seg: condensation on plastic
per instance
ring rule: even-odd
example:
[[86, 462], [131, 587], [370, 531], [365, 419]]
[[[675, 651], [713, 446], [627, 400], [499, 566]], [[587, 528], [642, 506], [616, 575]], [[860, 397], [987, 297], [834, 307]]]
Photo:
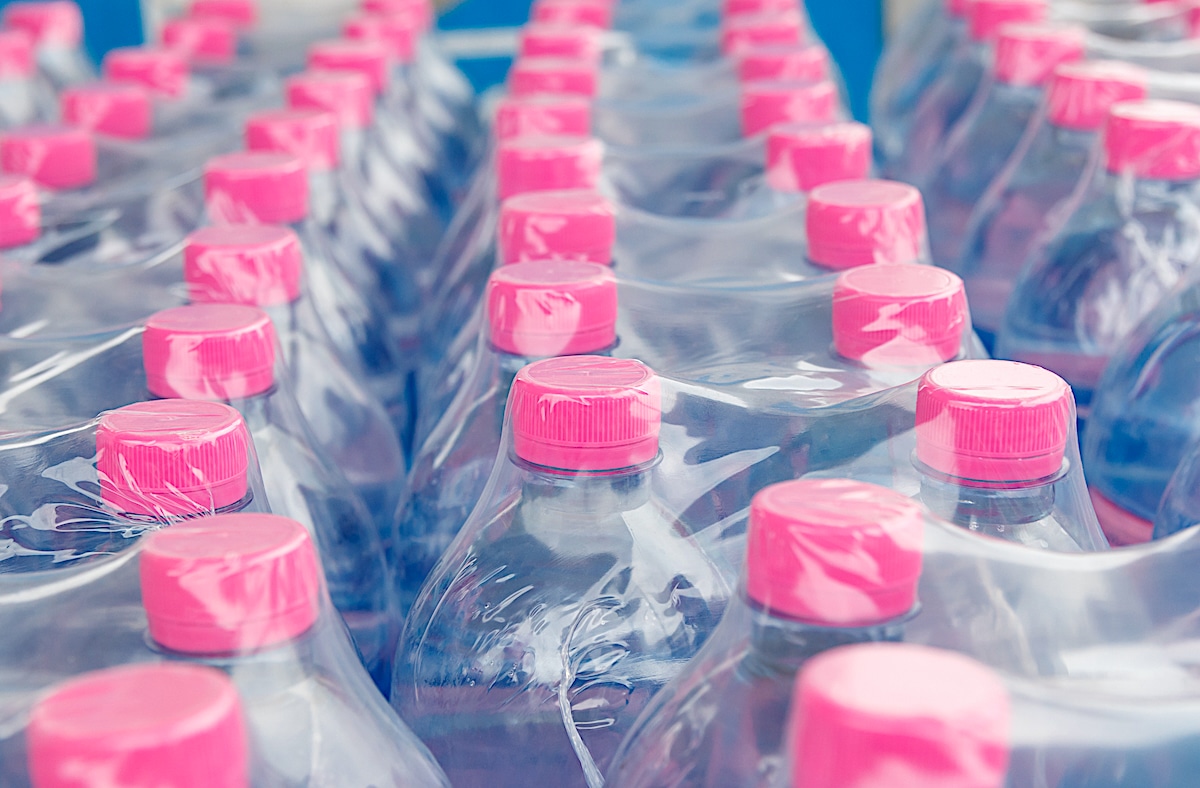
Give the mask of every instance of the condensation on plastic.
[[[96, 555], [91, 561], [62, 564], [51, 571], [5, 576], [0, 595], [0, 621], [24, 643], [0, 648], [0, 665], [8, 685], [17, 688], [0, 701], [6, 719], [18, 721], [0, 732], [0, 773], [6, 784], [25, 785], [23, 721], [46, 687], [89, 671], [133, 663], [166, 664], [189, 663], [219, 670], [231, 678], [241, 696], [250, 743], [250, 773], [252, 785], [301, 785], [334, 780], [366, 785], [445, 786], [448, 782], [423, 745], [392, 713], [372, 684], [332, 607], [319, 571], [313, 572], [312, 547], [299, 523], [271, 517], [262, 530], [252, 530], [262, 522], [248, 514], [190, 520], [160, 532], [164, 542], [129, 535], [128, 549], [118, 555]], [[167, 602], [163, 590], [216, 628], [202, 639], [196, 631], [170, 647], [154, 642], [159, 608], [149, 618], [143, 604]], [[184, 653], [209, 637], [236, 644], [213, 653]], [[199, 541], [197, 551], [179, 543]], [[270, 603], [288, 603], [281, 609], [269, 610]]]

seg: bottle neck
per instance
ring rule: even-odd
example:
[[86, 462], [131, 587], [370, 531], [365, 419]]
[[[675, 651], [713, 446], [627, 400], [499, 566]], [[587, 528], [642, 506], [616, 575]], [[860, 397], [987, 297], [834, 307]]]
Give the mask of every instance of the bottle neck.
[[245, 702], [252, 703], [257, 699], [279, 694], [308, 679], [312, 673], [314, 642], [319, 624], [293, 640], [255, 651], [217, 656], [185, 654], [156, 647], [168, 658], [211, 667], [222, 671], [232, 678]]
[[577, 521], [601, 521], [608, 517], [632, 511], [646, 504], [650, 498], [650, 472], [659, 459], [629, 469], [601, 472], [554, 470], [534, 465], [514, 456], [511, 460], [523, 469], [524, 501], [543, 510], [568, 514]]
[[921, 500], [936, 515], [964, 528], [999, 535], [1008, 529], [1041, 521], [1051, 516], [1055, 505], [1055, 482], [1060, 477], [1000, 487], [987, 487], [971, 485], [967, 480], [940, 474], [918, 463], [921, 473]]

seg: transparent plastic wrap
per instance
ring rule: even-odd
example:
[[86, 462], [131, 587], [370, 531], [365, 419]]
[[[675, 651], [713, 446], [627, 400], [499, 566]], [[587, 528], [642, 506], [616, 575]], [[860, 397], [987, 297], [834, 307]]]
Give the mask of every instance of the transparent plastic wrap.
[[997, 342], [998, 356], [1039, 364], [1054, 370], [1072, 383], [1085, 419], [1093, 393], [1109, 357], [1143, 317], [1151, 311], [1200, 255], [1200, 197], [1195, 193], [1200, 172], [1194, 165], [1196, 148], [1200, 143], [1200, 111], [1196, 105], [1169, 101], [1122, 102], [1112, 107], [1102, 140], [1102, 153], [1096, 157], [1067, 205], [1057, 231], [1036, 244], [1013, 290]]
[[79, 4], [70, 0], [50, 0], [49, 2], [29, 1], [8, 3], [0, 19], [6, 28], [21, 30], [31, 37], [34, 43], [38, 68], [47, 89], [52, 95], [69, 86], [83, 83], [95, 78], [95, 68], [83, 47], [84, 21]]
[[[5, 675], [15, 678], [3, 695], [5, 716], [11, 723], [0, 740], [5, 784], [28, 785], [22, 772], [27, 741], [39, 753], [43, 691], [60, 680], [93, 670], [141, 662], [145, 666], [126, 670], [181, 670], [188, 664], [228, 675], [240, 696], [250, 745], [249, 768], [252, 786], [361, 785], [445, 786], [447, 779], [415, 736], [394, 716], [370, 682], [330, 604], [313, 545], [300, 523], [272, 515], [240, 513], [186, 520], [140, 540], [122, 555], [99, 557], [90, 565], [4, 578], [0, 617], [11, 632], [23, 632], [24, 648], [4, 648], [0, 659]], [[30, 720], [29, 736], [20, 732]]]
[[393, 704], [427, 743], [455, 785], [525, 785], [533, 781], [565, 785], [601, 785], [607, 763], [637, 711], [695, 652], [718, 621], [729, 592], [721, 573], [656, 492], [671, 481], [658, 448], [660, 393], [655, 374], [638, 362], [579, 356], [537, 362], [518, 373], [511, 397], [510, 430], [483, 499], [422, 590], [407, 621], [394, 673]]

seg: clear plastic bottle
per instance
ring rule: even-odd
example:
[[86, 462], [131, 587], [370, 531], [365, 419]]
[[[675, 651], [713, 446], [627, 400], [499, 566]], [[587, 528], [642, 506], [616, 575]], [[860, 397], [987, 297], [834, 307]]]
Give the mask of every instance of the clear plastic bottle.
[[771, 786], [784, 784], [788, 705], [797, 673], [814, 656], [848, 644], [902, 639], [905, 618], [915, 609], [922, 556], [923, 514], [919, 505], [899, 493], [869, 484], [839, 480], [785, 482], [767, 487], [755, 496], [749, 514], [749, 544], [740, 592], [705, 647], [672, 682], [657, 695], [628, 734], [606, 778], [610, 788], [665, 786]]
[[928, 209], [931, 250], [935, 264], [954, 269], [960, 260], [969, 218], [983, 195], [1019, 144], [1042, 101], [1045, 86], [1057, 65], [1082, 59], [1084, 53], [1085, 33], [1079, 26], [1005, 25], [999, 34], [990, 79], [985, 79], [970, 107], [947, 138], [922, 191]]
[[31, 123], [39, 119], [48, 120], [53, 101], [49, 96], [42, 95], [36, 82], [36, 67], [32, 41], [25, 32], [18, 30], [0, 30], [0, 130], [17, 127]]
[[362, 500], [357, 497], [346, 478], [320, 448], [291, 391], [287, 374], [278, 375], [275, 330], [267, 313], [251, 306], [202, 304], [164, 310], [148, 318], [142, 337], [143, 364], [149, 392], [152, 396], [225, 402], [239, 410], [253, 439], [272, 512], [302, 522], [315, 539], [334, 604], [345, 621], [368, 670], [382, 691], [390, 691], [391, 657], [399, 629], [399, 614], [384, 553], [384, 539]]
[[84, 20], [79, 5], [71, 0], [32, 0], [8, 3], [0, 19], [6, 27], [24, 31], [32, 37], [36, 50], [39, 71], [48, 82], [51, 93], [55, 94], [69, 86], [89, 81], [95, 78], [95, 70], [83, 47]]
[[517, 374], [510, 399], [511, 442], [502, 448], [490, 483], [471, 517], [424, 586], [407, 621], [394, 676], [393, 704], [426, 742], [456, 785], [599, 785], [620, 740], [648, 700], [693, 656], [716, 624], [729, 592], [717, 568], [663, 505], [651, 488], [658, 457], [659, 385], [654, 373], [638, 362], [578, 355], [535, 362]]
[[961, 258], [940, 263], [964, 277], [977, 331], [989, 349], [993, 348], [1012, 289], [1038, 238], [1062, 218], [1062, 208], [1087, 170], [1092, 152], [1113, 103], [1145, 98], [1146, 76], [1138, 67], [1115, 61], [1089, 61], [1056, 67], [1049, 84], [1044, 112], [1037, 117], [1009, 160], [978, 201], [965, 227]]

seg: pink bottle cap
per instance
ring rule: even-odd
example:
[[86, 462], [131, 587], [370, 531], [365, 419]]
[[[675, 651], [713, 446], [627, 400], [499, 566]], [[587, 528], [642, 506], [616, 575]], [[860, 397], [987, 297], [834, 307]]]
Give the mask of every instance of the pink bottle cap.
[[347, 39], [379, 42], [386, 46], [392, 58], [397, 62], [404, 64], [411, 63], [415, 58], [417, 43], [425, 28], [426, 17], [422, 14], [390, 13], [386, 15], [361, 15], [350, 18], [343, 26], [343, 34]]
[[60, 95], [60, 105], [63, 121], [75, 126], [80, 126], [100, 134], [123, 139], [137, 140], [149, 138], [153, 132], [154, 116], [153, 98], [148, 88], [132, 83], [98, 82], [85, 85], [64, 88]]
[[946, 0], [945, 7], [947, 14], [951, 17], [958, 19], [965, 19], [968, 14], [968, 10], [971, 0]]
[[591, 98], [596, 95], [598, 82], [597, 66], [594, 61], [575, 59], [540, 57], [522, 57], [515, 61], [508, 75], [509, 94], [518, 97], [548, 94], [553, 95], [571, 95]]
[[754, 15], [742, 15], [724, 18], [720, 33], [720, 44], [722, 53], [729, 57], [735, 57], [745, 51], [765, 46], [799, 46], [805, 42], [805, 29], [803, 17], [798, 13], [766, 13]]
[[318, 71], [350, 72], [362, 74], [367, 77], [376, 96], [382, 94], [389, 84], [391, 63], [388, 47], [379, 41], [341, 39], [321, 42], [312, 45], [309, 50], [308, 68]]
[[37, 46], [73, 48], [80, 46], [83, 41], [84, 26], [83, 17], [78, 5], [70, 0], [38, 1], [32, 2], [12, 2], [3, 10], [2, 21], [5, 27], [21, 30], [30, 35]]
[[221, 403], [174, 399], [163, 399], [131, 405], [102, 414], [96, 434], [97, 458], [102, 500], [124, 513], [163, 518], [211, 513], [242, 501], [247, 496], [250, 436], [241, 415], [234, 409]]
[[227, 225], [199, 229], [187, 237], [184, 256], [184, 277], [188, 287], [189, 300], [195, 303], [230, 303], [266, 307], [292, 303], [300, 297], [303, 260], [300, 244], [296, 234], [288, 228], [268, 225]]
[[873, 366], [928, 366], [952, 360], [958, 355], [964, 334], [971, 325], [963, 281], [953, 273], [932, 266], [914, 265], [872, 266], [849, 269], [838, 277], [833, 293], [832, 318], [834, 345], [841, 356]]
[[307, 170], [314, 172], [327, 172], [337, 168], [340, 161], [340, 132], [336, 116], [328, 111], [314, 109], [267, 110], [252, 116], [247, 122], [245, 130], [246, 148], [251, 151], [277, 152], [288, 153], [300, 158]]
[[102, 69], [106, 79], [115, 82], [126, 82], [140, 85], [168, 98], [179, 98], [186, 92], [190, 74], [188, 63], [180, 53], [172, 49], [144, 47], [129, 47], [112, 50], [104, 58]]
[[996, 79], [1000, 82], [1011, 85], [1033, 87], [1042, 86], [1049, 81], [1055, 68], [1061, 64], [1080, 60], [1084, 57], [1085, 31], [1079, 27], [1030, 24], [1009, 24], [1002, 27], [997, 40], [994, 67]]
[[916, 415], [917, 459], [934, 470], [957, 478], [990, 483], [1027, 482], [1052, 476], [1060, 470], [1074, 419], [1074, 399], [1069, 385], [1052, 371], [1018, 362], [990, 360], [969, 360], [949, 363], [929, 371], [919, 382]]
[[77, 788], [96, 785], [167, 786], [174, 788], [247, 788], [249, 784], [248, 738], [242, 705], [233, 682], [223, 673], [212, 668], [175, 662], [126, 666], [85, 674], [56, 686], [32, 707], [27, 734], [27, 752], [30, 781], [35, 788]]
[[923, 258], [926, 241], [926, 229], [924, 207], [920, 192], [911, 186], [897, 182], [877, 180], [829, 182], [810, 192], [806, 218], [806, 227], [809, 244], [809, 259], [814, 263], [831, 269], [843, 269], [872, 264], [913, 263]]
[[601, 33], [596, 28], [588, 26], [554, 25], [548, 24], [531, 24], [522, 29], [520, 34], [518, 53], [520, 58], [560, 58], [572, 60], [580, 60], [591, 63], [598, 63], [602, 53]]
[[239, 28], [246, 29], [257, 27], [259, 19], [259, 10], [255, 0], [192, 0], [188, 14], [191, 18], [212, 18], [222, 20], [232, 24]]
[[603, 146], [599, 140], [588, 137], [525, 137], [501, 141], [497, 151], [497, 177], [498, 195], [501, 201], [521, 193], [596, 188], [600, 177], [603, 155]]
[[968, 657], [919, 645], [878, 643], [837, 648], [813, 659], [801, 672], [794, 691], [791, 717], [792, 787], [802, 788], [1004, 788], [1010, 749], [1011, 704], [1006, 687], [992, 670]]
[[493, 272], [489, 279], [486, 300], [492, 346], [505, 353], [529, 358], [574, 355], [597, 352], [612, 346], [616, 342], [617, 290], [615, 278], [608, 267], [590, 262], [542, 260], [505, 266]]
[[969, 35], [973, 40], [991, 42], [996, 40], [1002, 27], [1010, 23], [1038, 23], [1045, 19], [1047, 12], [1047, 0], [970, 0], [967, 9]]
[[603, 0], [536, 0], [532, 7], [530, 21], [536, 23], [566, 24], [573, 25], [587, 25], [602, 29], [612, 28], [613, 14], [613, 3]]
[[1112, 106], [1104, 132], [1104, 145], [1108, 172], [1131, 173], [1138, 178], [1171, 180], [1188, 180], [1200, 177], [1200, 107], [1194, 104], [1172, 101], [1120, 102]]
[[616, 233], [615, 212], [612, 203], [600, 193], [592, 190], [537, 192], [519, 195], [505, 200], [500, 211], [498, 241], [501, 262], [505, 265], [538, 260], [579, 260], [611, 266]]
[[288, 78], [286, 82], [287, 105], [295, 109], [318, 109], [331, 112], [337, 117], [340, 128], [357, 130], [368, 127], [374, 119], [374, 96], [371, 80], [360, 73], [342, 72], [307, 71]]
[[58, 125], [35, 125], [16, 128], [0, 134], [0, 169], [7, 173], [26, 175], [34, 179], [40, 186], [54, 190], [76, 189], [91, 185], [97, 178], [97, 149], [91, 132], [78, 127]]
[[294, 640], [316, 624], [320, 608], [321, 574], [313, 544], [305, 528], [294, 520], [270, 514], [240, 513], [201, 518], [164, 529], [148, 536], [140, 564], [142, 596], [152, 639], [160, 645], [175, 652], [202, 655], [254, 652]]
[[633, 467], [651, 461], [657, 456], [661, 416], [661, 386], [656, 374], [639, 361], [592, 356], [566, 356], [535, 362], [523, 368], [514, 379], [509, 406], [512, 421], [515, 453], [519, 458], [539, 466], [566, 471], [606, 471]]
[[9, 249], [25, 245], [39, 239], [41, 232], [41, 218], [40, 203], [35, 182], [27, 177], [16, 175], [0, 175], [0, 249]]
[[230, 304], [194, 304], [160, 311], [148, 319], [143, 336], [143, 360], [149, 391], [156, 397], [232, 401], [253, 397], [272, 389], [275, 380], [274, 371], [276, 335], [272, 322], [266, 313], [255, 307]]
[[11, 30], [0, 30], [0, 79], [25, 79], [33, 75], [36, 66], [33, 50], [33, 43], [31, 37], [23, 31], [15, 29]]
[[515, 138], [533, 136], [589, 136], [591, 132], [591, 103], [587, 98], [572, 96], [533, 96], [520, 98], [506, 95], [498, 101], [494, 126], [494, 135], [501, 141]]
[[768, 134], [767, 149], [767, 180], [772, 189], [782, 192], [808, 192], [822, 184], [844, 180], [860, 180], [869, 177], [872, 155], [872, 135], [869, 127], [854, 121], [819, 125], [786, 124], [772, 126]]
[[725, 18], [737, 16], [769, 14], [774, 13], [798, 13], [801, 7], [798, 0], [724, 0], [722, 4], [722, 16]]
[[230, 224], [291, 224], [300, 222], [307, 218], [309, 209], [309, 186], [308, 175], [302, 160], [292, 154], [263, 152], [245, 152], [219, 156], [209, 160], [205, 172], [206, 201], [210, 222]]
[[829, 79], [832, 70], [828, 51], [819, 44], [752, 47], [740, 53], [737, 59], [738, 77], [741, 82], [769, 81], [780, 82], [818, 82]]
[[1113, 104], [1124, 101], [1136, 101], [1146, 98], [1147, 92], [1145, 72], [1137, 66], [1119, 61], [1086, 61], [1060, 65], [1055, 69], [1048, 91], [1048, 121], [1058, 127], [1082, 131], [1097, 131], [1103, 126]]
[[921, 567], [924, 523], [920, 506], [906, 496], [875, 485], [845, 480], [788, 481], [767, 487], [755, 496], [751, 505], [747, 556], [746, 589], [748, 596], [772, 614], [832, 627], [861, 626], [881, 623], [909, 612], [915, 606]]
[[741, 88], [741, 113], [743, 134], [747, 137], [753, 137], [780, 123], [827, 123], [836, 120], [838, 105], [837, 88], [831, 81], [802, 83], [776, 82], [756, 82], [744, 83]]
[[360, 7], [363, 13], [380, 16], [403, 15], [417, 18], [419, 25], [419, 30], [424, 33], [433, 27], [436, 15], [433, 5], [429, 0], [362, 0]]
[[237, 29], [232, 23], [218, 18], [182, 18], [167, 21], [162, 30], [162, 42], [166, 48], [179, 52], [186, 58], [193, 61], [217, 64], [228, 64], [233, 62], [237, 55]]

